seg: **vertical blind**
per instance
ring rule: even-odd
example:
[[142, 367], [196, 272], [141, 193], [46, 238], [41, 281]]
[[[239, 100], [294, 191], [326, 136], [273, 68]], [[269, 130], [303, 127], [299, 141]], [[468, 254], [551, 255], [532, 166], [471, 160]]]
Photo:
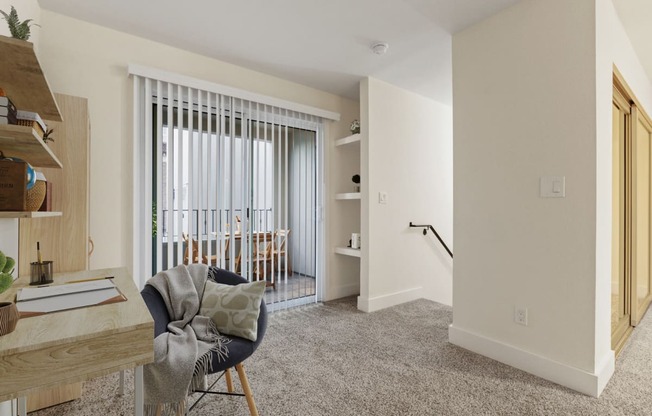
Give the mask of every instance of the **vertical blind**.
[[134, 273], [138, 273], [141, 286], [151, 275], [183, 263], [203, 262], [239, 273], [250, 281], [265, 280], [270, 287], [266, 293], [266, 302], [286, 306], [318, 300], [318, 278], [321, 266], [318, 254], [321, 235], [320, 218], [322, 170], [320, 152], [322, 141], [322, 117], [169, 81], [134, 74], [134, 207], [134, 234]]

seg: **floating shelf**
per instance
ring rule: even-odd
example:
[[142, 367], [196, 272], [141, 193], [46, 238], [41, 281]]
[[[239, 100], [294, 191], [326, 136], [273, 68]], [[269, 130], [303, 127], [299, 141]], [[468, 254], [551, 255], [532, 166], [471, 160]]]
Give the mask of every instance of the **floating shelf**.
[[48, 211], [0, 211], [0, 219], [13, 218], [38, 218], [57, 217], [62, 216], [62, 212]]
[[348, 144], [357, 143], [361, 142], [360, 141], [360, 133], [356, 133], [356, 134], [339, 139], [335, 141], [335, 146], [340, 146]]
[[361, 195], [360, 192], [355, 192], [353, 193], [339, 193], [335, 195], [335, 199], [338, 200], [357, 200], [361, 199]]
[[51, 149], [47, 146], [33, 128], [27, 126], [9, 125], [0, 125], [0, 149], [6, 157], [16, 157], [24, 160], [35, 167], [50, 168], [62, 168], [63, 166]]
[[361, 253], [360, 249], [355, 249], [348, 247], [335, 247], [335, 253], [348, 256], [360, 258], [361, 257]]
[[32, 43], [3, 36], [0, 36], [0, 77], [0, 85], [18, 110], [37, 112], [43, 120], [62, 121], [59, 109], [34, 51]]

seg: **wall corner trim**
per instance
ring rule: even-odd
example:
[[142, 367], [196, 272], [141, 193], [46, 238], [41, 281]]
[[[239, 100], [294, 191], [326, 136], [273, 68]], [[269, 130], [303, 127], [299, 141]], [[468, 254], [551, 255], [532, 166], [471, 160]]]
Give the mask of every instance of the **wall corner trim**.
[[375, 297], [368, 297], [358, 296], [358, 309], [365, 312], [372, 312], [415, 300], [423, 297], [422, 294], [422, 287], [417, 287]]
[[612, 351], [600, 360], [600, 366], [594, 374], [532, 353], [497, 341], [458, 327], [451, 323], [449, 327], [449, 341], [453, 344], [511, 366], [534, 375], [593, 397], [599, 396], [614, 372], [615, 358]]

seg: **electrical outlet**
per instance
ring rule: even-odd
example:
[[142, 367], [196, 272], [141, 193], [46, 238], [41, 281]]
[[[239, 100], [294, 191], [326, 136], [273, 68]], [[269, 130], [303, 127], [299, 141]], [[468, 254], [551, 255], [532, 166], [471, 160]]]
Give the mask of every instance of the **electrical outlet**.
[[528, 312], [527, 308], [521, 307], [515, 307], [514, 315], [514, 319], [515, 323], [520, 324], [526, 326], [528, 325]]

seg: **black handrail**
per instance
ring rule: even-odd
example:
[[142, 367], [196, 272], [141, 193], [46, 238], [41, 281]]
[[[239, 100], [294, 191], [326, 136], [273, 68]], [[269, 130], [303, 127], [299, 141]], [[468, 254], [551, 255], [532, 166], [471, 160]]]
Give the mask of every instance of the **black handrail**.
[[424, 225], [417, 225], [410, 222], [408, 227], [415, 228], [423, 228], [423, 236], [427, 235], [427, 230], [430, 229], [434, 234], [439, 241], [450, 256], [452, 258], [453, 258], [453, 254], [432, 225], [428, 224]]

